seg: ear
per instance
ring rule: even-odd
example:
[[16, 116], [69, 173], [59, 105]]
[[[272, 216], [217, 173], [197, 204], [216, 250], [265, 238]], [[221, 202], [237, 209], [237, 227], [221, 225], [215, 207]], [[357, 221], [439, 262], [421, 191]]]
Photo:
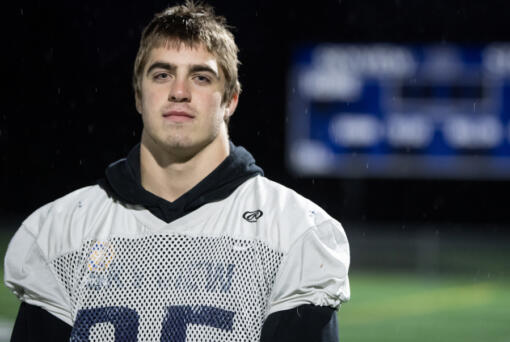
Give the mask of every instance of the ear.
[[136, 109], [139, 114], [142, 114], [141, 96], [138, 92], [137, 92], [135, 94], [135, 103]]
[[234, 113], [237, 107], [239, 99], [239, 95], [238, 93], [234, 93], [230, 101], [227, 105], [225, 109], [225, 112], [224, 119], [230, 118]]

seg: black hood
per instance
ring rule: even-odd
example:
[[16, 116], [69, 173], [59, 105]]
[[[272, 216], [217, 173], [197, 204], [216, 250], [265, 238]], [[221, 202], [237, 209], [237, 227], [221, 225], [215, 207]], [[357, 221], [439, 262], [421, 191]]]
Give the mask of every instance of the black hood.
[[224, 199], [230, 195], [236, 188], [248, 179], [257, 175], [263, 175], [263, 170], [255, 164], [255, 160], [247, 150], [230, 142], [230, 154], [218, 167], [194, 187], [173, 202], [167, 201], [144, 189], [141, 184], [140, 167], [140, 144], [136, 145], [129, 153], [127, 157], [109, 165], [106, 170], [106, 178], [99, 181], [99, 185], [108, 192], [110, 196], [125, 203], [144, 206], [154, 215], [168, 223], [181, 217], [207, 203]]

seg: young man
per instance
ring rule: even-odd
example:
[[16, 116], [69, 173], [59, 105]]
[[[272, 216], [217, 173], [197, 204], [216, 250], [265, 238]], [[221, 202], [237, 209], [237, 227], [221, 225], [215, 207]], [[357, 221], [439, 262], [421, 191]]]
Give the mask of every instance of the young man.
[[250, 154], [228, 141], [227, 124], [237, 105], [240, 89], [237, 73], [237, 46], [222, 17], [216, 16], [210, 7], [187, 3], [159, 13], [144, 30], [135, 63], [133, 83], [137, 109], [143, 120], [142, 142], [133, 148], [127, 157], [109, 166], [101, 184], [80, 189], [40, 208], [26, 220], [11, 241], [5, 260], [5, 282], [22, 301], [12, 337], [14, 341], [194, 341], [338, 341], [335, 309], [350, 296], [348, 277], [349, 247], [342, 226], [314, 204], [290, 190], [267, 179]]

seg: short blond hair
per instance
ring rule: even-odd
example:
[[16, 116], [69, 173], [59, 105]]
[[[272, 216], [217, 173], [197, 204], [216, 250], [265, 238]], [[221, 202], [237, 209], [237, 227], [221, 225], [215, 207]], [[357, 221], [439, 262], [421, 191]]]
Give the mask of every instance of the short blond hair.
[[225, 18], [216, 14], [211, 6], [203, 4], [196, 4], [192, 1], [186, 1], [184, 4], [170, 7], [155, 15], [151, 22], [144, 28], [135, 61], [132, 82], [136, 98], [141, 98], [141, 81], [148, 57], [152, 49], [162, 46], [172, 46], [179, 47], [181, 43], [189, 47], [194, 47], [202, 43], [208, 51], [216, 57], [225, 77], [225, 87], [222, 99], [222, 103], [229, 103], [235, 94], [241, 93], [241, 87], [238, 77], [238, 48]]

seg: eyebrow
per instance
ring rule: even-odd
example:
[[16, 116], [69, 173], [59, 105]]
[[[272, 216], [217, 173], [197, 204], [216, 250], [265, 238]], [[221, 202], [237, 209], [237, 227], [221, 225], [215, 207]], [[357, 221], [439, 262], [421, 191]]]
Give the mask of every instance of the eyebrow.
[[[177, 66], [173, 64], [165, 62], [161, 62], [157, 61], [152, 64], [151, 64], [146, 73], [147, 74], [149, 74], [152, 70], [157, 69], [162, 69], [167, 70], [174, 73], [177, 68]], [[217, 72], [209, 66], [205, 64], [193, 64], [190, 68], [190, 73], [197, 72], [208, 72], [215, 76], [214, 77], [218, 79], [220, 78]]]
[[176, 68], [176, 66], [168, 63], [162, 62], [154, 62], [148, 69], [146, 73], [147, 74], [149, 74], [152, 70], [157, 69], [164, 69], [170, 71], [174, 71]]

